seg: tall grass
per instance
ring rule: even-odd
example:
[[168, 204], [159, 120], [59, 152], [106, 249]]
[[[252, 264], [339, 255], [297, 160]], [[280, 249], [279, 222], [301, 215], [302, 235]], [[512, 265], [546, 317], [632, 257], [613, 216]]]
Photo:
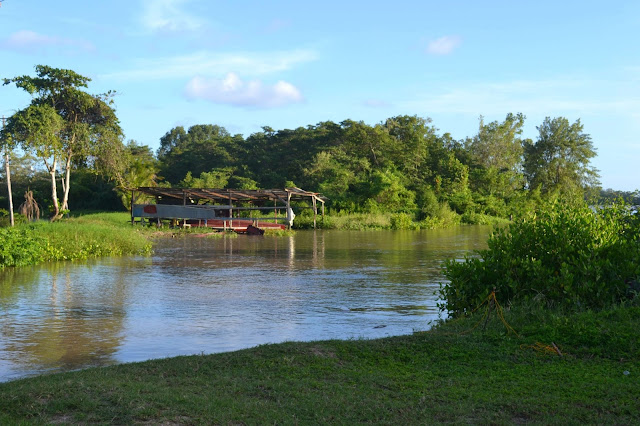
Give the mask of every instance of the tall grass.
[[[344, 212], [333, 213], [324, 217], [318, 215], [316, 218], [316, 228], [321, 229], [350, 230], [411, 230], [445, 228], [460, 224], [460, 216], [450, 210], [441, 210], [437, 215], [428, 217], [422, 220], [417, 220], [414, 215], [407, 213], [374, 212], [366, 213], [342, 213]], [[313, 216], [306, 211], [295, 217], [294, 228], [299, 229], [309, 229], [313, 228]]]
[[98, 213], [64, 220], [52, 223], [43, 221], [31, 224], [25, 224], [12, 228], [0, 229], [0, 268], [11, 266], [21, 266], [49, 261], [68, 260], [81, 260], [96, 257], [135, 254], [148, 254], [151, 250], [151, 245], [146, 230], [131, 227], [128, 223], [128, 213]]

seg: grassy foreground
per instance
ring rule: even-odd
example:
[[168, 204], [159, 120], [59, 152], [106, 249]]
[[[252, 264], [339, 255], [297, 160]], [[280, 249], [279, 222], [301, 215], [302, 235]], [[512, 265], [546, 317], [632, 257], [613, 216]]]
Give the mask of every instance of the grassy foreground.
[[[624, 307], [611, 310], [565, 315], [536, 310], [523, 314], [507, 312], [505, 318], [520, 334], [509, 333], [503, 323], [494, 315], [483, 330], [481, 315], [440, 325], [428, 332], [376, 340], [330, 341], [268, 345], [231, 353], [172, 358], [27, 379], [0, 384], [0, 424], [100, 423], [119, 424], [270, 424], [367, 423], [397, 424], [470, 423], [517, 424], [522, 423], [564, 424], [639, 424], [640, 417], [640, 307]], [[544, 348], [554, 342], [564, 356]]]

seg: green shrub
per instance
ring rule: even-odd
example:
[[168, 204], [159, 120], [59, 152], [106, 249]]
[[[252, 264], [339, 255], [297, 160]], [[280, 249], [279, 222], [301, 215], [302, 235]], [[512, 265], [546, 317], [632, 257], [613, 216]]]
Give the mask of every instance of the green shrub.
[[506, 224], [510, 220], [499, 217], [473, 212], [465, 212], [461, 217], [461, 222], [474, 225], [495, 225]]
[[500, 303], [530, 301], [573, 309], [602, 308], [616, 303], [627, 297], [629, 283], [637, 282], [640, 271], [640, 218], [626, 206], [617, 204], [594, 211], [585, 204], [552, 203], [541, 207], [539, 211], [496, 231], [489, 239], [488, 248], [461, 262], [454, 260], [445, 261], [445, 274], [450, 282], [441, 286], [440, 295], [444, 301], [440, 308], [456, 315], [472, 310], [488, 296], [495, 286]]
[[412, 216], [406, 213], [398, 213], [396, 214], [392, 214], [390, 218], [391, 229], [398, 230], [413, 230], [418, 228], [418, 224], [414, 221]]

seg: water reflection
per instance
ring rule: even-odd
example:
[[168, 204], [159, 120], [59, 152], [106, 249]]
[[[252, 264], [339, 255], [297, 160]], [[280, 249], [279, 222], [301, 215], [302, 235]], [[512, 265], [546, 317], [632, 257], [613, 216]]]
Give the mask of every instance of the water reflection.
[[370, 338], [407, 333], [428, 327], [428, 321], [438, 316], [434, 292], [441, 280], [440, 265], [445, 258], [460, 257], [470, 250], [484, 246], [488, 229], [483, 227], [466, 227], [453, 230], [399, 232], [299, 232], [291, 237], [247, 237], [217, 239], [188, 237], [159, 241], [153, 256], [103, 260], [80, 264], [64, 263], [0, 272], [0, 381], [48, 371], [59, 371], [184, 354], [220, 352], [287, 340]]

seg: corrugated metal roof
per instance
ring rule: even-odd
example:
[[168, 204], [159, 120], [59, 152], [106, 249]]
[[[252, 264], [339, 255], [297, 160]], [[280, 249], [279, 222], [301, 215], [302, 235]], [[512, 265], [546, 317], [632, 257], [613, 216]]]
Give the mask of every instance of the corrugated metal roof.
[[185, 197], [192, 199], [203, 199], [215, 201], [264, 201], [275, 200], [286, 201], [290, 193], [291, 195], [291, 200], [298, 201], [313, 198], [322, 203], [329, 199], [318, 193], [306, 191], [299, 188], [271, 189], [246, 190], [234, 189], [198, 188], [175, 188], [153, 187], [138, 187], [136, 191], [156, 197], [164, 197], [177, 199], [181, 200]]

